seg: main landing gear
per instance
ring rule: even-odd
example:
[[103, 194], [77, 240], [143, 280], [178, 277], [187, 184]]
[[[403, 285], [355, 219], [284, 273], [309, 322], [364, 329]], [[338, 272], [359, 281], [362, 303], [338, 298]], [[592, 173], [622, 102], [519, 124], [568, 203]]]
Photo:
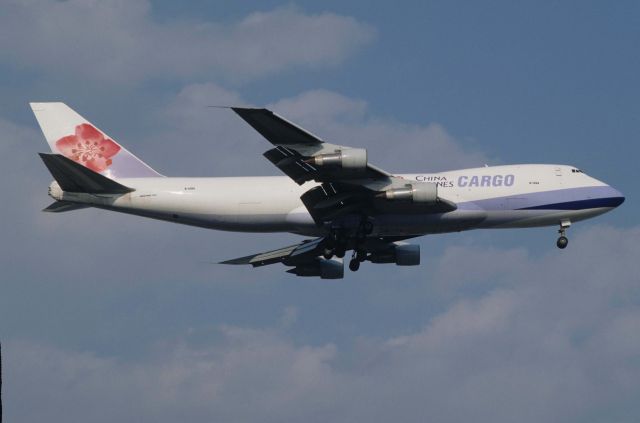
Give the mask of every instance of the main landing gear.
[[345, 255], [347, 249], [353, 248], [353, 254], [349, 264], [349, 269], [354, 272], [359, 270], [361, 263], [367, 259], [367, 252], [361, 247], [367, 236], [373, 232], [374, 226], [372, 222], [363, 216], [356, 228], [349, 231], [342, 229], [337, 229], [332, 232], [329, 245], [323, 250], [323, 258], [330, 259], [334, 256], [342, 259]]
[[365, 261], [367, 256], [366, 252], [359, 250], [355, 250], [349, 263], [349, 269], [354, 272], [355, 272], [360, 269], [360, 264], [364, 261]]
[[360, 248], [358, 248], [362, 241], [364, 241], [368, 235], [370, 235], [373, 231], [373, 223], [363, 216], [356, 232], [355, 242], [355, 246], [353, 254], [351, 259], [349, 263], [349, 269], [354, 272], [360, 269], [360, 264], [367, 259], [367, 252]]
[[567, 247], [568, 243], [568, 239], [565, 235], [566, 229], [570, 228], [571, 222], [568, 220], [563, 220], [560, 224], [560, 228], [558, 232], [561, 235], [558, 239], [556, 244], [558, 248], [563, 249]]
[[334, 255], [339, 258], [343, 258], [344, 257], [346, 253], [346, 249], [343, 245], [339, 245], [335, 247], [326, 247], [323, 252], [323, 257], [328, 260], [332, 258]]

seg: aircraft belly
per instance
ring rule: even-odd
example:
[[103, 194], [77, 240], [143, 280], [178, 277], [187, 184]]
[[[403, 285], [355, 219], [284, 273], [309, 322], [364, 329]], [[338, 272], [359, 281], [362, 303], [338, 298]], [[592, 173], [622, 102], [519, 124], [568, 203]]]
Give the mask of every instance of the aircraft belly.
[[521, 228], [551, 226], [557, 225], [563, 220], [568, 220], [575, 222], [583, 220], [603, 214], [611, 210], [611, 208], [605, 207], [596, 208], [577, 210], [515, 210], [493, 211], [488, 212], [487, 218], [480, 226], [480, 228]]
[[392, 214], [376, 216], [374, 223], [375, 227], [376, 235], [383, 236], [408, 236], [462, 231], [476, 228], [486, 219], [486, 212], [482, 210], [457, 210], [448, 213], [428, 214]]

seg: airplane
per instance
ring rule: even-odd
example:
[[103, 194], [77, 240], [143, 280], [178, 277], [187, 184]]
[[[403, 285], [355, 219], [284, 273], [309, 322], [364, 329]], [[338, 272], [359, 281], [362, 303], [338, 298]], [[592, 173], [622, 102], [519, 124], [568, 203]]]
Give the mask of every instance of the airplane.
[[352, 252], [348, 267], [356, 272], [364, 261], [410, 266], [420, 265], [420, 246], [405, 241], [420, 236], [477, 229], [518, 228], [558, 226], [557, 248], [564, 249], [569, 244], [565, 232], [573, 223], [600, 215], [621, 205], [625, 199], [621, 192], [570, 165], [532, 164], [490, 166], [434, 173], [392, 174], [370, 163], [366, 149], [332, 144], [267, 109], [261, 108], [229, 107], [273, 145], [263, 155], [286, 176], [244, 177], [164, 177], [65, 104], [58, 102], [29, 103], [52, 151], [38, 154], [54, 178], [47, 191], [55, 201], [43, 211], [56, 213], [92, 207], [210, 229], [244, 232], [287, 232], [307, 237], [294, 245], [224, 261], [223, 264], [262, 266], [282, 262], [293, 275], [337, 279], [345, 277], [343, 259], [348, 251]]

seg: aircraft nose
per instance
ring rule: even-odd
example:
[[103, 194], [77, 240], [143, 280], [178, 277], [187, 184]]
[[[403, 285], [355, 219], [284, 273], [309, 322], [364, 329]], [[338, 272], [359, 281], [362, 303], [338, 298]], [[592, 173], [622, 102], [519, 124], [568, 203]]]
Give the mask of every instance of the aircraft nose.
[[613, 207], [617, 207], [621, 205], [625, 200], [625, 198], [623, 194], [618, 190], [610, 186], [608, 186], [608, 188], [607, 199], [610, 205], [608, 206]]

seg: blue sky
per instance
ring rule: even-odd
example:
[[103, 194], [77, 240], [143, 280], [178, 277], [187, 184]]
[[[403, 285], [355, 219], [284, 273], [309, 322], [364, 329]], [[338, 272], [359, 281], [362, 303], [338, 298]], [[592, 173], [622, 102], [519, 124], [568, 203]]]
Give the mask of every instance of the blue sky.
[[[151, 421], [285, 421], [439, 420], [624, 422], [637, 420], [639, 395], [640, 257], [636, 202], [640, 91], [640, 7], [637, 2], [331, 2], [193, 2], [11, 0], [0, 5], [0, 141], [4, 199], [1, 223], [0, 339], [3, 343], [5, 413], [9, 421]], [[391, 171], [426, 171], [477, 165], [530, 162], [573, 164], [623, 191], [628, 200], [615, 212], [571, 227], [569, 249], [559, 252], [555, 247], [555, 228], [505, 231], [480, 231], [422, 238], [423, 264], [418, 268], [366, 266], [340, 283], [294, 278], [276, 266], [257, 270], [213, 265], [207, 263], [275, 247], [297, 239], [291, 235], [249, 235], [208, 231], [91, 210], [52, 216], [39, 211], [49, 203], [45, 190], [51, 178], [34, 153], [47, 150], [27, 101], [64, 101], [161, 172], [170, 175], [273, 175], [278, 173], [261, 155], [268, 144], [229, 111], [205, 108], [213, 103], [268, 106], [332, 142], [369, 148], [371, 161]]]

